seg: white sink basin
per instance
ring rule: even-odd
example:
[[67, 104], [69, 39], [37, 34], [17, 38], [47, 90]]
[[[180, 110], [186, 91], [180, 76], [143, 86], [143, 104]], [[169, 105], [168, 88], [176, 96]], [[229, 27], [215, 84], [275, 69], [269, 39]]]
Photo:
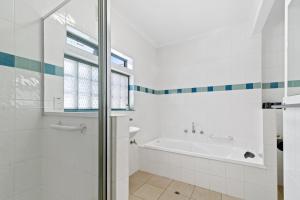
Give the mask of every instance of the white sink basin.
[[129, 129], [130, 137], [132, 137], [140, 131], [140, 128], [138, 127], [130, 126]]

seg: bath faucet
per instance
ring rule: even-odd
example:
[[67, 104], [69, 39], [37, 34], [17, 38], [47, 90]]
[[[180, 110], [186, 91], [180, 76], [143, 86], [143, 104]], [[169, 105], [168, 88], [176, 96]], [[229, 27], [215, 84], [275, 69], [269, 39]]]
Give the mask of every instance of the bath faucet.
[[192, 133], [195, 134], [196, 132], [195, 128], [195, 124], [196, 123], [192, 122]]

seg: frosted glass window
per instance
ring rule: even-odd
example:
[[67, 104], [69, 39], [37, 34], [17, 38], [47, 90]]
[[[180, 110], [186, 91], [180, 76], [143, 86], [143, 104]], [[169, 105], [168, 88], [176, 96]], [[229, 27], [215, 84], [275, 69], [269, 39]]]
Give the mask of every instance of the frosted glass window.
[[[66, 57], [64, 61], [64, 108], [67, 110], [91, 110], [98, 109], [98, 67], [80, 61], [80, 59], [73, 59]], [[111, 76], [111, 109], [127, 110], [129, 107], [129, 76], [118, 72], [112, 71]]]
[[96, 66], [87, 64], [76, 60], [65, 58], [64, 81], [64, 108], [67, 109], [83, 110], [92, 109], [98, 109], [98, 69]]
[[112, 72], [111, 75], [111, 108], [114, 109], [128, 109], [129, 105], [129, 88], [128, 90], [129, 84], [129, 77], [126, 75], [116, 72]]
[[77, 107], [77, 88], [78, 84], [77, 79], [77, 71], [78, 73], [77, 66], [78, 62], [69, 59], [65, 59], [64, 62], [64, 108], [67, 109], [73, 109]]

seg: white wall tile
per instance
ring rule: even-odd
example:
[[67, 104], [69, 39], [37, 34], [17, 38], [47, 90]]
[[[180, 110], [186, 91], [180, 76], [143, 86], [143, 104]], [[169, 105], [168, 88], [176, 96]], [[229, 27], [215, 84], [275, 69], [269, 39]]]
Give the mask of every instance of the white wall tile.
[[240, 181], [244, 181], [244, 166], [233, 164], [227, 163], [226, 166], [226, 178], [227, 178]]
[[15, 69], [8, 67], [1, 66], [0, 69], [0, 84], [6, 87], [1, 87], [0, 90], [0, 99], [11, 99], [11, 100], [15, 99], [15, 92], [16, 88], [15, 77]]
[[23, 100], [42, 100], [41, 95], [42, 87], [41, 89], [42, 83], [42, 78], [40, 73], [21, 69], [16, 69], [16, 99]]
[[227, 191], [226, 184], [226, 179], [223, 177], [215, 176], [211, 176], [210, 179], [210, 190], [217, 191], [215, 192], [225, 193], [226, 195]]
[[40, 188], [36, 188], [36, 189], [31, 190], [15, 195], [14, 199], [17, 200], [40, 200], [41, 198], [41, 190]]
[[1, 0], [0, 17], [0, 19], [5, 20], [12, 22], [13, 22], [14, 10], [14, 0], [9, 1]]
[[15, 147], [14, 152], [14, 161], [18, 162], [19, 161], [24, 161], [29, 159], [40, 158], [42, 154], [41, 149], [42, 151], [41, 144], [42, 144], [41, 137], [41, 131], [38, 131], [34, 130], [32, 131], [17, 131], [14, 136]]
[[18, 194], [27, 191], [27, 190], [31, 190], [41, 185], [41, 160], [39, 159], [32, 159], [34, 160], [29, 160], [22, 162], [15, 163], [14, 168], [14, 190], [16, 194]]
[[196, 172], [195, 174], [196, 178], [195, 185], [196, 185], [203, 188], [209, 188], [210, 184], [210, 180], [211, 176], [208, 173], [204, 172]]
[[[13, 172], [11, 166], [12, 165], [6, 165], [0, 164], [0, 199], [9, 199], [13, 194]], [[2, 160], [2, 155], [1, 158]]]
[[13, 133], [11, 132], [0, 132], [0, 150], [1, 148], [0, 155], [1, 159], [0, 162], [0, 166], [5, 165], [9, 165], [13, 161], [14, 143]]
[[30, 59], [41, 61], [41, 55], [42, 37], [41, 32], [42, 26], [39, 18], [38, 20], [37, 20], [25, 25], [17, 25], [15, 28], [15, 54], [18, 56], [24, 57]]
[[233, 179], [227, 178], [226, 181], [226, 188], [227, 186], [226, 191], [227, 191], [226, 193], [231, 196], [237, 197], [243, 199], [244, 197], [244, 184], [246, 184], [242, 181], [240, 181]]
[[[14, 33], [14, 24], [11, 22], [4, 20], [0, 19], [0, 32], [1, 36], [0, 40], [1, 44], [0, 49], [1, 52], [11, 53], [12, 55], [15, 51], [14, 44], [14, 38], [15, 40]], [[2, 9], [2, 6], [1, 7]]]
[[41, 103], [40, 101], [20, 100], [16, 100], [16, 116], [15, 120], [16, 124], [15, 126], [16, 130], [24, 130], [41, 129], [43, 125], [42, 122], [42, 114]]
[[226, 177], [226, 166], [224, 162], [214, 161], [215, 160], [210, 160], [209, 163], [210, 164], [210, 168], [209, 173], [212, 175], [222, 177]]
[[258, 184], [256, 184], [245, 182], [245, 195], [244, 199], [247, 200], [256, 200], [277, 199], [277, 194], [272, 187], [265, 186]]

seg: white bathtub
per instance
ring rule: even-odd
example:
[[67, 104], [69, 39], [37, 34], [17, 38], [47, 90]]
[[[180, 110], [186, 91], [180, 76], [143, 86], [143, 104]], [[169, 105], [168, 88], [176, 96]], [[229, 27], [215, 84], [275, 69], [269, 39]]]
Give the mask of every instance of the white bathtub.
[[211, 144], [203, 143], [199, 143], [187, 141], [173, 139], [165, 138], [158, 138], [141, 146], [144, 148], [152, 149], [154, 150], [158, 150], [195, 157], [197, 157], [214, 160], [244, 165], [262, 168], [264, 168], [263, 158], [255, 152], [250, 151], [255, 154], [255, 158], [249, 158], [245, 159], [244, 156], [245, 152], [249, 150], [237, 147], [233, 147], [232, 145], [224, 145], [209, 143]]
[[[221, 145], [217, 143], [203, 143], [189, 142], [166, 138], [159, 138], [140, 146], [140, 150], [139, 154], [140, 160], [140, 169], [144, 171], [187, 183], [211, 190], [226, 194], [246, 200], [275, 200], [275, 197], [273, 194], [276, 188], [272, 188], [272, 193], [266, 193], [274, 196], [274, 198], [270, 197], [252, 198], [253, 187], [256, 187], [257, 183], [251, 183], [254, 181], [258, 180], [266, 174], [267, 168], [264, 167], [262, 158], [256, 154], [256, 157], [252, 159], [251, 158], [245, 159], [244, 156], [246, 150], [228, 145]], [[265, 188], [269, 188], [277, 184], [271, 184], [268, 181]]]

